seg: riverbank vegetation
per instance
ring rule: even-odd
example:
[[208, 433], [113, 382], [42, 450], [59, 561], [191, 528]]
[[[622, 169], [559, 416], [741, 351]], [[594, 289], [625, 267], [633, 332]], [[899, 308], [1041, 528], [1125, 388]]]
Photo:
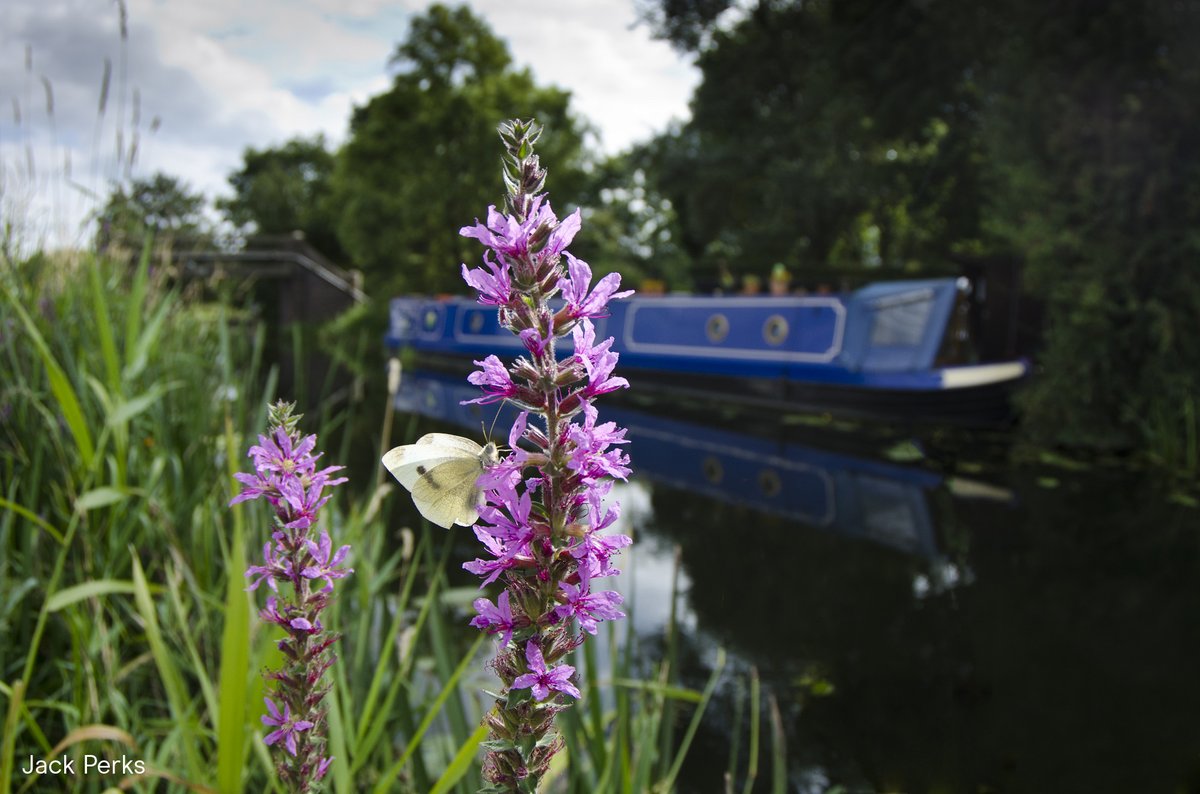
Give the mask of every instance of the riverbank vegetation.
[[[263, 669], [279, 666], [275, 633], [258, 619], [242, 573], [269, 530], [261, 511], [227, 508], [240, 486], [231, 475], [248, 468], [243, 449], [266, 425], [266, 406], [275, 389], [275, 368], [262, 358], [263, 333], [247, 312], [181, 287], [146, 255], [136, 266], [89, 257], [72, 260], [42, 256], [0, 263], [0, 413], [0, 694], [4, 729], [0, 752], [0, 793], [24, 792], [50, 784], [81, 792], [100, 791], [120, 779], [91, 776], [53, 781], [21, 773], [25, 761], [100, 752], [143, 760], [148, 778], [167, 781], [167, 791], [279, 791], [262, 741]], [[467, 625], [476, 585], [455, 581], [453, 572], [472, 544], [461, 534], [430, 530], [407, 505], [375, 488], [374, 453], [379, 439], [352, 444], [347, 434], [363, 405], [351, 402], [336, 410], [311, 414], [328, 450], [326, 460], [350, 463], [352, 480], [324, 510], [338, 540], [353, 545], [355, 574], [343, 580], [326, 616], [340, 634], [328, 716], [331, 791], [475, 791], [478, 786], [479, 719], [485, 710], [488, 648]], [[545, 790], [636, 792], [671, 786], [722, 671], [719, 663], [704, 689], [681, 686], [671, 656], [645, 669], [631, 628], [608, 632], [604, 652], [590, 651], [575, 661], [584, 703], [563, 724], [567, 747]]]

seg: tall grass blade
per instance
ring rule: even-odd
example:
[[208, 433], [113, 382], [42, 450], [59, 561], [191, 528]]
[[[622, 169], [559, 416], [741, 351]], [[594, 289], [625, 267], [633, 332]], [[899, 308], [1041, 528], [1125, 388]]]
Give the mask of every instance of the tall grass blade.
[[671, 791], [692, 742], [698, 729], [704, 713], [720, 678], [726, 663], [726, 653], [724, 648], [718, 648], [716, 660], [713, 671], [703, 692], [701, 702], [697, 707], [681, 742], [667, 776], [657, 785], [657, 790], [663, 792]]
[[15, 681], [10, 689], [9, 700], [0, 747], [0, 794], [10, 794], [16, 733], [17, 720], [21, 710], [25, 684], [21, 681]]
[[346, 727], [343, 718], [343, 710], [339, 688], [334, 685], [329, 692], [330, 703], [327, 714], [328, 736], [328, 752], [334, 759], [330, 772], [334, 790], [340, 794], [350, 794], [353, 790], [349, 764], [347, 758]]
[[105, 368], [106, 382], [109, 392], [115, 395], [120, 394], [120, 363], [112, 328], [110, 322], [110, 314], [100, 270], [100, 263], [91, 260], [87, 265], [92, 298], [96, 334]]
[[94, 444], [77, 395], [66, 374], [55, 357], [30, 316], [11, 293], [6, 286], [0, 285], [4, 290], [4, 296], [19, 318], [45, 367], [51, 390], [75, 443], [85, 470], [91, 469], [95, 452]]
[[152, 246], [152, 240], [148, 235], [144, 241], [138, 264], [130, 290], [129, 301], [129, 308], [126, 319], [125, 347], [125, 357], [126, 367], [133, 360], [135, 346], [141, 334], [142, 313], [148, 287], [148, 275]]
[[758, 772], [758, 763], [760, 748], [760, 719], [761, 683], [757, 667], [751, 667], [750, 717], [749, 727], [750, 733], [748, 766], [746, 779], [743, 789], [743, 794], [751, 794]]
[[488, 725], [481, 723], [471, 735], [463, 742], [450, 764], [431, 790], [429, 794], [443, 794], [448, 791], [465, 776], [468, 771], [475, 768], [475, 760], [479, 752], [481, 743], [485, 740], [488, 733]]
[[247, 596], [237, 575], [246, 568], [242, 543], [242, 530], [239, 524], [235, 524], [233, 541], [227, 567], [229, 571], [225, 599], [225, 624], [223, 628], [219, 677], [219, 708], [217, 718], [217, 785], [224, 794], [239, 794], [242, 790], [248, 697], [247, 676], [249, 671], [250, 641], [250, 610]]
[[[240, 574], [246, 568], [243, 519], [241, 510], [233, 510], [233, 536], [226, 561], [227, 576], [219, 678], [219, 708], [217, 718], [217, 784], [222, 794], [239, 794], [242, 790], [248, 697], [247, 681], [250, 652], [250, 602]], [[226, 460], [230, 482], [237, 484], [232, 475], [236, 471], [237, 451], [231, 418], [227, 410], [225, 425]]]
[[107, 486], [90, 490], [80, 495], [75, 504], [78, 512], [83, 513], [117, 504], [129, 498], [129, 493]]
[[9, 510], [24, 518], [40, 528], [49, 534], [61, 545], [64, 541], [63, 534], [58, 530], [42, 518], [26, 508], [7, 499], [0, 498], [0, 508]]
[[[356, 744], [362, 744], [368, 732], [377, 700], [377, 696], [392, 657], [391, 649], [395, 647], [395, 643], [403, 624], [404, 617], [411, 595], [412, 588], [417, 577], [415, 569], [410, 571], [405, 580], [399, 601], [396, 606], [391, 626], [382, 646], [383, 650], [378, 661], [364, 702], [356, 736]], [[425, 536], [421, 537], [413, 559], [420, 559], [425, 543]]]
[[476, 654], [487, 635], [481, 634], [468, 650], [427, 711], [426, 715], [412, 736], [400, 758], [382, 774], [372, 794], [386, 794], [397, 779], [424, 736], [440, 712], [443, 705], [450, 696], [458, 693], [457, 685], [466, 669], [473, 663]]
[[198, 740], [190, 728], [192, 719], [188, 705], [188, 700], [181, 675], [162, 637], [151, 592], [136, 551], [131, 549], [132, 566], [135, 598], [139, 614], [144, 624], [146, 636], [165, 691], [173, 718], [181, 731], [185, 734], [182, 738], [183, 750], [191, 780], [199, 780], [202, 768], [198, 751]]
[[772, 794], [787, 794], [787, 782], [788, 776], [786, 746], [786, 739], [777, 699], [774, 694], [770, 694], [769, 699], [772, 734]]

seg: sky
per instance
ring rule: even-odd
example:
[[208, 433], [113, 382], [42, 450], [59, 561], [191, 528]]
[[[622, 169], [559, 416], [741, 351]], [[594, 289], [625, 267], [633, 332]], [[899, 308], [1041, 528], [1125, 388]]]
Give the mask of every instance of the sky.
[[[351, 109], [388, 88], [387, 59], [407, 34], [409, 20], [431, 4], [421, 0], [125, 0], [125, 15], [117, 0], [0, 0], [0, 220], [16, 220], [25, 246], [82, 244], [87, 236], [84, 220], [118, 178], [145, 177], [161, 169], [211, 197], [228, 193], [227, 176], [240, 165], [244, 148], [277, 145], [294, 136], [322, 133], [334, 146], [344, 140]], [[700, 76], [694, 65], [638, 23], [633, 0], [469, 0], [468, 4], [508, 43], [516, 65], [530, 67], [537, 82], [570, 90], [574, 111], [599, 130], [599, 149], [612, 154], [688, 116], [688, 102]], [[107, 58], [111, 65], [111, 79], [103, 116], [99, 112]], [[127, 36], [122, 47], [122, 15]]]

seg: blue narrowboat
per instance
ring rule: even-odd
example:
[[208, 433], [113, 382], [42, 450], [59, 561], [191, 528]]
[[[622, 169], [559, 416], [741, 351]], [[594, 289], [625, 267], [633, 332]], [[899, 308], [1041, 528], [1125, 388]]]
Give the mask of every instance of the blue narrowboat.
[[[968, 364], [967, 324], [962, 321], [962, 284], [953, 278], [876, 283], [846, 294], [771, 297], [747, 296], [637, 296], [609, 304], [611, 316], [596, 321], [597, 338], [614, 337], [613, 349], [620, 353], [619, 373], [636, 386], [728, 399], [779, 410], [986, 426], [1004, 421], [1009, 417], [1008, 396], [1011, 388], [1029, 373], [1025, 360]], [[492, 353], [513, 356], [521, 349], [520, 341], [499, 325], [496, 311], [465, 298], [400, 298], [392, 300], [388, 346], [413, 348], [426, 363], [445, 366], [458, 357], [477, 359]]]

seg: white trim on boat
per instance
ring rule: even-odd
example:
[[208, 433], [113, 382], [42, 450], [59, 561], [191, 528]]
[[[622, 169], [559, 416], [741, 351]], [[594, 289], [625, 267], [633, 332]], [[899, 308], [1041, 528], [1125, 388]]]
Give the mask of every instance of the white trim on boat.
[[942, 389], [957, 389], [1003, 382], [1019, 379], [1027, 373], [1027, 363], [1019, 361], [948, 368], [941, 370]]

